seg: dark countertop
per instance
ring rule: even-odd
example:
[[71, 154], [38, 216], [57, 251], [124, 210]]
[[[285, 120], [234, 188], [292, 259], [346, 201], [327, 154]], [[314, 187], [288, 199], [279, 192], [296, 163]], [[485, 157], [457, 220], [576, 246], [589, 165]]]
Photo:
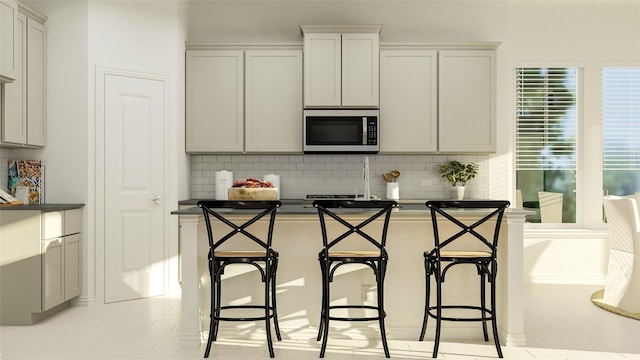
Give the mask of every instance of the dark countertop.
[[[278, 210], [278, 214], [302, 215], [313, 214], [317, 214], [317, 210], [312, 207], [312, 201], [300, 199], [285, 199], [280, 201], [284, 204]], [[394, 209], [396, 216], [400, 214], [413, 216], [418, 215], [427, 215], [429, 211], [424, 204], [427, 200], [401, 200], [398, 201], [399, 205], [399, 209]], [[195, 206], [198, 200], [186, 200], [178, 202], [180, 206], [187, 206], [192, 205], [191, 207], [175, 210], [170, 213], [173, 215], [198, 215], [202, 214], [202, 210]], [[522, 215], [527, 215], [534, 212], [522, 209], [508, 208], [505, 214]], [[451, 211], [464, 212], [470, 214], [482, 214], [486, 213], [486, 209], [457, 209]], [[339, 212], [346, 212], [363, 213], [359, 210], [344, 209]]]
[[[304, 199], [281, 199], [282, 205], [278, 210], [278, 213], [283, 214], [317, 214], [317, 210], [312, 205], [313, 201]], [[202, 210], [196, 207], [197, 199], [179, 201], [179, 206], [183, 207], [186, 206], [193, 206], [188, 208], [172, 211], [171, 214], [176, 215], [188, 215], [201, 214]], [[406, 205], [401, 201], [398, 201], [400, 208], [408, 209], [408, 207], [416, 208], [414, 210], [421, 210], [428, 211], [424, 205], [425, 200], [421, 200], [420, 205], [416, 204]], [[362, 213], [361, 210], [343, 210], [340, 212], [349, 212]]]
[[49, 204], [25, 205], [4, 206], [0, 207], [0, 211], [10, 210], [25, 211], [39, 211], [44, 212], [59, 211], [76, 209], [84, 207], [84, 204], [80, 203], [73, 204], [59, 203], [53, 203]]

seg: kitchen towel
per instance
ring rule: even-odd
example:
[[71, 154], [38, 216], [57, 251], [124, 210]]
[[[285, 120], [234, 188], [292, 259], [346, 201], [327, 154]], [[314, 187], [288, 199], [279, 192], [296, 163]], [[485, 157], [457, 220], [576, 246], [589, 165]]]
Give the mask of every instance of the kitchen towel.
[[233, 172], [225, 170], [221, 170], [216, 172], [215, 177], [215, 200], [228, 200], [228, 188], [232, 187], [233, 183]]
[[275, 174], [269, 174], [263, 176], [263, 181], [267, 181], [272, 183], [274, 187], [278, 189], [278, 193], [277, 198], [279, 201], [281, 192], [280, 185], [280, 176]]

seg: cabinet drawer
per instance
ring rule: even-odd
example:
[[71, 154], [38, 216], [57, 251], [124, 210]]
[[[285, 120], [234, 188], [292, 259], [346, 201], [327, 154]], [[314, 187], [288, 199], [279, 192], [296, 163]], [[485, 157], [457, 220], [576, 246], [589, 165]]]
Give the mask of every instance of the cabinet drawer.
[[82, 231], [82, 209], [74, 209], [72, 210], [58, 211], [46, 212], [42, 213], [42, 240], [50, 239], [72, 234], [79, 233]]
[[53, 211], [51, 212], [46, 212], [42, 213], [42, 239], [44, 240], [64, 236], [64, 211]]
[[71, 210], [66, 210], [64, 213], [64, 235], [67, 235], [79, 233], [82, 231], [82, 209], [75, 209]]

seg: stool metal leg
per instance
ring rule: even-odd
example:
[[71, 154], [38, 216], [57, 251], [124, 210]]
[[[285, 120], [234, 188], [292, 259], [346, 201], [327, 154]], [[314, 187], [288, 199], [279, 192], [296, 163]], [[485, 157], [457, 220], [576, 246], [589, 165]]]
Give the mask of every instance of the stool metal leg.
[[431, 278], [430, 274], [428, 258], [425, 255], [424, 264], [426, 276], [425, 287], [425, 305], [424, 314], [421, 332], [419, 337], [419, 341], [423, 341], [426, 331], [427, 323], [429, 316], [430, 294], [430, 282]]
[[329, 266], [328, 259], [324, 265], [322, 277], [323, 285], [322, 283], [323, 291], [323, 300], [321, 317], [322, 335], [322, 343], [321, 347], [320, 358], [324, 358], [325, 353], [328, 340], [329, 325], [330, 311], [330, 289]]
[[490, 289], [491, 293], [491, 299], [492, 321], [492, 325], [494, 340], [499, 359], [500, 358], [503, 358], [503, 354], [501, 350], [498, 333], [497, 325], [496, 310], [495, 312], [496, 306], [496, 279], [495, 274], [496, 264], [494, 261], [493, 266], [493, 270], [490, 275], [491, 287]]
[[273, 318], [276, 335], [278, 341], [282, 341], [281, 336], [279, 325], [277, 312], [276, 293], [276, 276], [278, 261], [278, 259], [276, 259], [273, 264], [272, 272], [273, 274], [271, 282], [271, 294], [272, 298], [271, 302], [273, 314]]
[[271, 297], [270, 292], [272, 273], [273, 270], [270, 264], [269, 265], [270, 260], [267, 260], [267, 269], [264, 280], [265, 282], [264, 287], [264, 300], [265, 322], [265, 326], [266, 332], [267, 342], [270, 358], [275, 358], [273, 346], [271, 330], [270, 317], [271, 310], [270, 309], [270, 299]]
[[486, 278], [483, 271], [478, 264], [478, 271], [482, 271], [480, 278], [480, 291], [481, 313], [483, 333], [485, 342], [489, 340], [486, 322], [487, 322], [486, 317]]
[[436, 330], [434, 342], [434, 348], [432, 357], [437, 358], [438, 351], [441, 331], [442, 317], [442, 276], [440, 266], [436, 265], [434, 270], [435, 274], [436, 286]]
[[324, 263], [322, 259], [320, 259], [321, 277], [321, 290], [322, 294], [321, 303], [320, 319], [318, 328], [318, 332], [317, 336], [316, 341], [320, 341], [322, 339], [322, 335], [324, 330], [324, 326], [326, 326], [324, 317], [325, 309], [325, 302], [326, 294], [324, 285], [326, 281], [325, 276], [325, 267]]
[[384, 279], [386, 271], [386, 260], [381, 260], [379, 266], [379, 272], [380, 273], [376, 274], [377, 280], [377, 302], [380, 331], [381, 335], [384, 352], [386, 358], [390, 358], [390, 354], [387, 341], [385, 327], [385, 321], [384, 321], [386, 314], [384, 310]]
[[219, 301], [218, 300], [220, 291], [218, 278], [217, 277], [217, 267], [213, 261], [214, 260], [209, 260], [209, 267], [210, 277], [212, 282], [210, 285], [210, 320], [209, 331], [206, 348], [204, 356], [206, 358], [208, 358], [211, 350], [212, 342], [216, 340], [218, 324], [216, 317], [219, 315], [216, 311], [218, 308]]

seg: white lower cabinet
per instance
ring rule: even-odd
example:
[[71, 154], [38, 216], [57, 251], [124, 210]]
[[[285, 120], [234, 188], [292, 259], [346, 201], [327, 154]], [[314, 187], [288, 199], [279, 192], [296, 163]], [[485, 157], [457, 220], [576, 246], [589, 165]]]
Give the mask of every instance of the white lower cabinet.
[[81, 240], [82, 238], [80, 233], [75, 233], [64, 237], [64, 301], [67, 301], [81, 294], [81, 283], [82, 279], [81, 264]]
[[80, 295], [81, 291], [81, 248], [82, 208], [44, 212], [33, 210], [0, 210], [0, 325], [30, 325], [68, 306], [68, 301]]
[[46, 240], [42, 242], [43, 249], [42, 252], [42, 310], [47, 310], [57, 305], [61, 304], [64, 300], [64, 252], [64, 242], [62, 238], [56, 238], [54, 239]]

